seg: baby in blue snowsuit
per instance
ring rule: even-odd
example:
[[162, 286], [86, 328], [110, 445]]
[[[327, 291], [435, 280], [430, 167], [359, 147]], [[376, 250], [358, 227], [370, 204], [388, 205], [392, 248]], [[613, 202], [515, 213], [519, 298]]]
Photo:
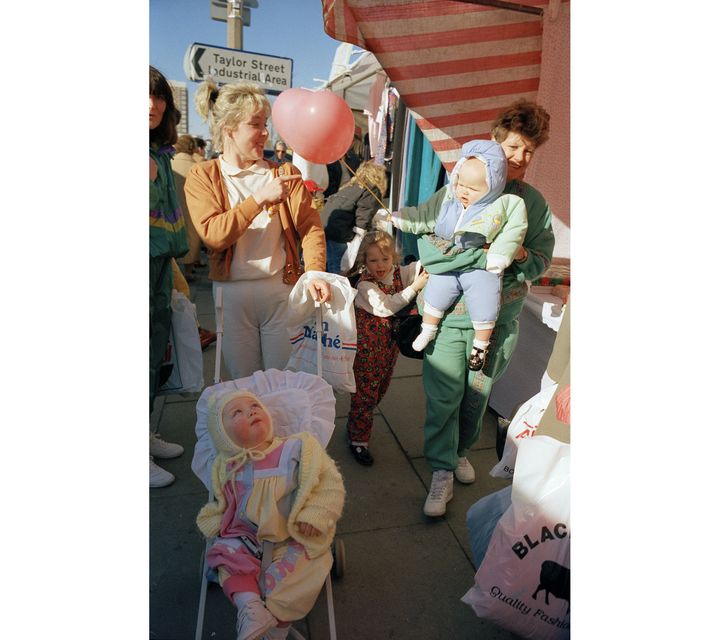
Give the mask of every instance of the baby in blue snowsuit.
[[[421, 351], [434, 339], [445, 311], [463, 294], [475, 332], [473, 347], [468, 362], [468, 369], [480, 371], [499, 310], [503, 270], [511, 264], [527, 230], [527, 214], [521, 199], [511, 195], [501, 195], [506, 184], [507, 164], [503, 150], [497, 142], [475, 139], [463, 145], [460, 158], [452, 172], [446, 195], [434, 225], [434, 234], [453, 243], [444, 250], [453, 254], [471, 247], [484, 247], [488, 250], [485, 268], [431, 274], [424, 295], [422, 331], [413, 343], [414, 350]], [[404, 227], [401, 221], [397, 221], [399, 229]]]

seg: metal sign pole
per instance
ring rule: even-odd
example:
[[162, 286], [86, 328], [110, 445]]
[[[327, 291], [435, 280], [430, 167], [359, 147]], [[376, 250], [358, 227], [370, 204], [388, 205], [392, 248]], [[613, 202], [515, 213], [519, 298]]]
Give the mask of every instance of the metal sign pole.
[[243, 0], [228, 0], [227, 7], [227, 46], [232, 49], [242, 50], [242, 28], [243, 24], [242, 19]]

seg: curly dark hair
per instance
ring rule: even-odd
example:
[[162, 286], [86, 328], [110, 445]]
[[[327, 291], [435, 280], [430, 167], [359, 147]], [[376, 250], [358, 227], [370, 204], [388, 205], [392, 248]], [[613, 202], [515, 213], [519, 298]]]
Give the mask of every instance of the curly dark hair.
[[546, 110], [536, 103], [525, 99], [521, 99], [514, 102], [499, 113], [492, 125], [491, 133], [496, 142], [503, 142], [510, 133], [516, 133], [529, 140], [537, 148], [548, 140], [550, 116]]
[[173, 94], [170, 86], [167, 80], [162, 73], [152, 66], [149, 66], [149, 94], [165, 100], [166, 104], [166, 109], [162, 119], [160, 125], [154, 129], [150, 130], [150, 144], [154, 144], [158, 146], [165, 145], [174, 145], [177, 141], [177, 128], [179, 112], [175, 107]]

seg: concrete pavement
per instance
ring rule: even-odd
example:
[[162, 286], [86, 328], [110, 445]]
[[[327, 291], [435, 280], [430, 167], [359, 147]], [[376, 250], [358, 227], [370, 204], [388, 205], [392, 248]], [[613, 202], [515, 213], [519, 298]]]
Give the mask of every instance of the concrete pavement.
[[[345, 512], [338, 524], [338, 537], [344, 541], [346, 553], [345, 576], [332, 582], [338, 640], [516, 640], [516, 636], [476, 617], [471, 608], [459, 599], [472, 586], [474, 574], [465, 517], [468, 508], [479, 498], [506, 486], [510, 482], [489, 477], [488, 471], [495, 463], [495, 422], [487, 415], [482, 436], [469, 455], [478, 476], [473, 485], [455, 484], [453, 498], [444, 517], [430, 520], [421, 511], [432, 475], [422, 453], [422, 426], [425, 412], [420, 361], [400, 357], [388, 393], [376, 412], [371, 448], [376, 464], [365, 468], [354, 461], [346, 445], [345, 422], [349, 407], [349, 394], [337, 392], [336, 428], [328, 449], [344, 477], [347, 494]], [[207, 490], [189, 469], [194, 445], [195, 406], [199, 393], [190, 397], [170, 396], [158, 399], [152, 420], [166, 440], [184, 445], [186, 452], [178, 459], [157, 461], [177, 477], [170, 487], [150, 490], [150, 636], [151, 640], [191, 640], [194, 636], [201, 582], [203, 540], [194, 523], [197, 512], [207, 499]], [[216, 584], [208, 589], [203, 640], [235, 640], [235, 611]], [[324, 590], [308, 618], [295, 626], [309, 640], [329, 639]], [[202, 276], [190, 288], [202, 327], [215, 329], [210, 281]], [[204, 351], [206, 384], [213, 384], [215, 345]]]

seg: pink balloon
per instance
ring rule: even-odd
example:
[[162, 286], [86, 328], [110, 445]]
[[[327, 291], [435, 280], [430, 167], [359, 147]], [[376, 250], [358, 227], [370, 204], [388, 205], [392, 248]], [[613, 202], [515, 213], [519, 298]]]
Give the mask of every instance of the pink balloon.
[[275, 100], [272, 110], [272, 121], [275, 129], [292, 150], [308, 161], [318, 164], [329, 164], [343, 157], [351, 145], [354, 137], [355, 121], [351, 110], [344, 100], [327, 89], [316, 91], [299, 88], [292, 88], [282, 92]]

